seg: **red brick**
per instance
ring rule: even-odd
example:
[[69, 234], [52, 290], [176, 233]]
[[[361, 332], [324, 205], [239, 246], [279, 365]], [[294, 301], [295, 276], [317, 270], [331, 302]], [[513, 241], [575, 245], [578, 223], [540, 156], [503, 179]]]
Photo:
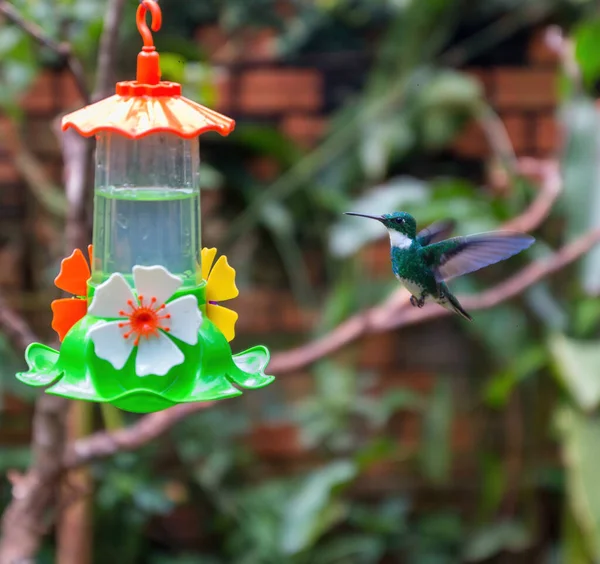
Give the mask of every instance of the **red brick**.
[[296, 372], [287, 374], [285, 378], [280, 380], [281, 385], [287, 402], [293, 403], [300, 399], [304, 399], [315, 394], [315, 381], [310, 372]]
[[248, 436], [248, 442], [251, 448], [260, 456], [268, 458], [286, 458], [298, 456], [304, 450], [301, 443], [299, 429], [294, 425], [290, 423], [281, 423], [279, 424], [265, 424], [254, 428]]
[[224, 304], [238, 313], [239, 317], [236, 327], [236, 331], [243, 333], [267, 333], [270, 329], [270, 322], [271, 318], [270, 307], [270, 300], [271, 292], [267, 290], [255, 288], [249, 288], [240, 292], [240, 294], [234, 301]]
[[222, 202], [222, 191], [215, 189], [203, 189], [200, 196], [201, 202], [201, 206], [202, 212], [204, 217], [209, 217], [214, 216], [218, 207]]
[[258, 157], [251, 160], [248, 164], [248, 170], [256, 179], [262, 182], [271, 182], [280, 174], [281, 168], [277, 160], [271, 157], [266, 156], [262, 157]]
[[399, 440], [401, 447], [409, 449], [418, 447], [421, 443], [422, 437], [422, 416], [414, 413], [403, 413], [399, 421]]
[[275, 60], [277, 53], [276, 47], [277, 35], [276, 30], [269, 28], [261, 28], [263, 29], [248, 30], [244, 37], [243, 45], [243, 49], [240, 55], [242, 60], [247, 62], [270, 61]]
[[216, 72], [214, 84], [216, 92], [216, 100], [214, 106], [215, 110], [223, 113], [231, 111], [235, 108], [235, 101], [233, 95], [232, 78], [230, 73], [227, 70], [221, 69]]
[[475, 440], [475, 431], [478, 427], [473, 420], [473, 416], [469, 415], [470, 416], [459, 416], [454, 419], [452, 423], [451, 437], [452, 441], [452, 447], [454, 452], [468, 452], [474, 450]]
[[63, 181], [63, 163], [59, 160], [45, 160], [42, 164], [44, 171], [47, 176], [54, 184], [61, 185]]
[[560, 130], [559, 125], [553, 114], [544, 114], [537, 117], [536, 122], [536, 132], [535, 130], [536, 148], [537, 152], [545, 156], [554, 153], [559, 150], [561, 141], [560, 136]]
[[557, 52], [550, 48], [546, 39], [548, 31], [548, 28], [542, 28], [535, 31], [530, 41], [528, 48], [528, 58], [531, 63], [542, 65], [557, 65], [559, 58]]
[[379, 388], [379, 393], [388, 392], [395, 389], [405, 389], [420, 393], [428, 393], [432, 392], [436, 384], [436, 375], [429, 372], [415, 371], [404, 371], [400, 372], [395, 372], [387, 373], [381, 381]]
[[470, 122], [464, 129], [455, 140], [452, 146], [455, 153], [460, 156], [467, 158], [482, 158], [488, 155], [490, 151], [486, 136], [481, 127], [477, 122]]
[[18, 415], [25, 414], [31, 411], [31, 406], [19, 398], [10, 394], [4, 394], [1, 400], [2, 402], [2, 410], [4, 417], [9, 415], [13, 416]]
[[56, 76], [50, 70], [42, 71], [27, 92], [21, 98], [20, 102], [22, 107], [26, 112], [39, 113], [50, 113], [54, 111], [57, 96], [56, 87]]
[[283, 331], [291, 333], [302, 332], [306, 331], [312, 328], [316, 320], [316, 312], [300, 307], [291, 295], [282, 294], [272, 307], [272, 311], [274, 314], [272, 330], [277, 331]]
[[297, 110], [316, 111], [321, 107], [322, 91], [323, 87], [321, 74], [315, 69], [273, 69], [248, 70], [240, 79], [240, 108], [242, 112], [253, 114], [268, 114], [280, 112]]
[[389, 276], [391, 272], [390, 259], [390, 249], [389, 240], [386, 238], [372, 243], [368, 245], [363, 249], [359, 253], [360, 260], [368, 272], [370, 276], [378, 277]]
[[23, 251], [21, 246], [17, 244], [9, 244], [0, 249], [0, 286], [5, 290], [16, 290], [22, 287], [23, 282], [22, 267]]
[[197, 30], [195, 36], [197, 42], [213, 63], [224, 64], [243, 61], [247, 62], [269, 61], [276, 59], [276, 47], [277, 33], [275, 29], [269, 28], [249, 28], [238, 31], [233, 41], [219, 25], [203, 26]]
[[511, 143], [515, 152], [520, 155], [528, 149], [527, 144], [527, 123], [526, 116], [518, 114], [501, 116], [502, 121], [506, 130]]
[[80, 107], [84, 105], [84, 100], [78, 86], [76, 81], [71, 72], [65, 71], [61, 73], [59, 78], [60, 82], [60, 107], [65, 110], [69, 111]]
[[465, 69], [465, 73], [475, 79], [480, 83], [484, 93], [486, 97], [490, 97], [493, 91], [494, 76], [492, 72], [488, 69], [474, 68]]
[[557, 75], [554, 70], [546, 69], [506, 68], [495, 69], [495, 94], [493, 102], [500, 109], [539, 110], [556, 106], [558, 96], [557, 91]]
[[393, 365], [396, 357], [397, 340], [397, 335], [391, 332], [382, 333], [365, 336], [360, 342], [359, 347], [360, 352], [359, 357], [359, 365], [363, 368], [368, 368], [373, 369], [384, 368]]
[[220, 26], [216, 25], [202, 26], [196, 30], [195, 37], [196, 41], [204, 53], [214, 62], [226, 62], [230, 61], [234, 54], [228, 36]]
[[52, 123], [47, 119], [39, 118], [41, 119], [30, 119], [26, 121], [25, 128], [25, 140], [29, 149], [36, 154], [45, 156], [49, 158], [59, 158], [61, 154], [59, 143], [55, 133], [52, 131]]
[[10, 118], [0, 115], [0, 150], [5, 151], [11, 151], [12, 147], [11, 139], [13, 127]]
[[277, 14], [284, 19], [290, 19], [297, 14], [297, 8], [294, 4], [292, 0], [280, 0], [276, 3], [275, 10]]
[[[14, 164], [12, 160], [2, 160], [0, 163], [0, 185], [4, 185], [15, 184], [20, 181], [20, 175]], [[8, 188], [0, 188], [1, 191], [8, 190]], [[4, 198], [0, 197], [0, 201], [4, 202]]]
[[326, 120], [323, 117], [298, 114], [290, 114], [283, 119], [281, 126], [282, 132], [304, 148], [311, 148], [318, 142], [323, 135], [327, 124]]

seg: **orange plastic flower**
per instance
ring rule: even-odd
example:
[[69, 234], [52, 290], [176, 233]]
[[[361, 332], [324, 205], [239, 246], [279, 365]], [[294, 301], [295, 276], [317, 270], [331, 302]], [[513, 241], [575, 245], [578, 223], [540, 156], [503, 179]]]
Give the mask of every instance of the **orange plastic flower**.
[[[60, 272], [54, 282], [58, 288], [75, 296], [70, 298], [62, 298], [53, 301], [51, 305], [53, 314], [52, 327], [58, 334], [61, 341], [75, 324], [87, 314], [87, 282], [91, 275], [90, 267], [81, 250], [75, 249], [72, 255], [62, 260]], [[93, 246], [89, 244], [88, 249], [89, 262], [92, 263]]]

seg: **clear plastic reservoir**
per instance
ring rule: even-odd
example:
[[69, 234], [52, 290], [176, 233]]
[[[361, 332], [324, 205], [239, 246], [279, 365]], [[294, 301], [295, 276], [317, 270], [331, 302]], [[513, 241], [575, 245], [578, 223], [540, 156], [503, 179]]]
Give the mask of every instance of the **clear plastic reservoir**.
[[196, 285], [196, 270], [200, 260], [199, 138], [188, 140], [171, 133], [157, 133], [135, 140], [110, 132], [103, 132], [97, 135], [96, 168], [96, 183], [94, 205], [94, 257], [92, 269], [92, 283], [102, 283], [114, 272], [130, 274], [134, 265], [150, 266], [161, 265], [174, 274], [183, 277], [185, 286]]

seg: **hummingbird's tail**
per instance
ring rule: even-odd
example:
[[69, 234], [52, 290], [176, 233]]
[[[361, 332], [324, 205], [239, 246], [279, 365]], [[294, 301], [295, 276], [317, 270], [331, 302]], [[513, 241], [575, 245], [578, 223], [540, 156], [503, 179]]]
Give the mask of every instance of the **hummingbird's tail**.
[[473, 321], [473, 319], [463, 308], [455, 296], [448, 290], [445, 293], [446, 302], [442, 304], [445, 308], [458, 314], [469, 321]]

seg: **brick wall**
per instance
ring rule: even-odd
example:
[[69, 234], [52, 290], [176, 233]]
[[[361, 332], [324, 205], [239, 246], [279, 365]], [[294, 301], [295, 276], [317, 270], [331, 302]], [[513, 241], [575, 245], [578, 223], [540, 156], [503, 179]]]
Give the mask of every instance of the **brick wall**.
[[[234, 44], [227, 41], [215, 26], [198, 29], [197, 38], [218, 68], [217, 81], [219, 100], [216, 109], [239, 120], [272, 124], [304, 148], [314, 147], [326, 130], [328, 117], [347, 95], [359, 89], [363, 78], [355, 69], [368, 63], [342, 54], [326, 61], [309, 59], [284, 65], [275, 59], [274, 32], [268, 29], [249, 31]], [[521, 66], [466, 69], [480, 80], [490, 101], [503, 121], [517, 155], [547, 156], [556, 150], [559, 139], [554, 114], [556, 103], [556, 59], [543, 45], [541, 31], [533, 34]], [[378, 383], [368, 392], [375, 396], [391, 388], [406, 387], [429, 394], [434, 382], [433, 374], [440, 369], [460, 374], [468, 372], [460, 338], [447, 330], [452, 321], [445, 320], [408, 332], [395, 332], [365, 339], [348, 349], [358, 358], [360, 369], [378, 376]], [[254, 342], [261, 339], [270, 342], [276, 335], [279, 342], [300, 343], [307, 338], [318, 312], [306, 310], [296, 303], [289, 292], [255, 288], [245, 290], [232, 305], [241, 314], [238, 326], [240, 347], [250, 333]], [[57, 183], [61, 183], [60, 160], [57, 141], [51, 130], [51, 120], [59, 113], [81, 105], [73, 83], [67, 73], [44, 71], [22, 101], [26, 116], [23, 125], [23, 137]], [[3, 146], [0, 138], [0, 237], [10, 238], [10, 245], [0, 239], [0, 274], [6, 270], [16, 273], [14, 279], [0, 278], [0, 285], [12, 291], [23, 285], [24, 245], [24, 220], [27, 209], [27, 193], [12, 160], [10, 147]], [[297, 430], [287, 422], [270, 421], [249, 433], [250, 444], [266, 459], [289, 465], [302, 458], [303, 452]], [[491, 153], [484, 136], [476, 124], [470, 124], [451, 147], [454, 154], [463, 159], [483, 160]], [[469, 453], [481, 439], [476, 422], [477, 414], [465, 411], [457, 415], [453, 428], [452, 445], [458, 453]], [[280, 378], [274, 386], [277, 390], [261, 392], [264, 398], [275, 392], [283, 401], [294, 402], [312, 392], [312, 380], [308, 372]], [[374, 245], [360, 255], [372, 277], [389, 277], [388, 242]], [[393, 424], [393, 430], [402, 446], [417, 445], [421, 431], [421, 421], [417, 415], [399, 417]], [[257, 177], [270, 178], [277, 174], [268, 161], [258, 160], [251, 164]], [[428, 361], [426, 344], [437, 342], [435, 364]], [[219, 193], [211, 192], [206, 195], [211, 207], [218, 206]], [[457, 380], [456, 393], [459, 405], [465, 385]], [[461, 467], [470, 467], [472, 460], [464, 456], [460, 458]], [[375, 472], [374, 481], [382, 478]]]

